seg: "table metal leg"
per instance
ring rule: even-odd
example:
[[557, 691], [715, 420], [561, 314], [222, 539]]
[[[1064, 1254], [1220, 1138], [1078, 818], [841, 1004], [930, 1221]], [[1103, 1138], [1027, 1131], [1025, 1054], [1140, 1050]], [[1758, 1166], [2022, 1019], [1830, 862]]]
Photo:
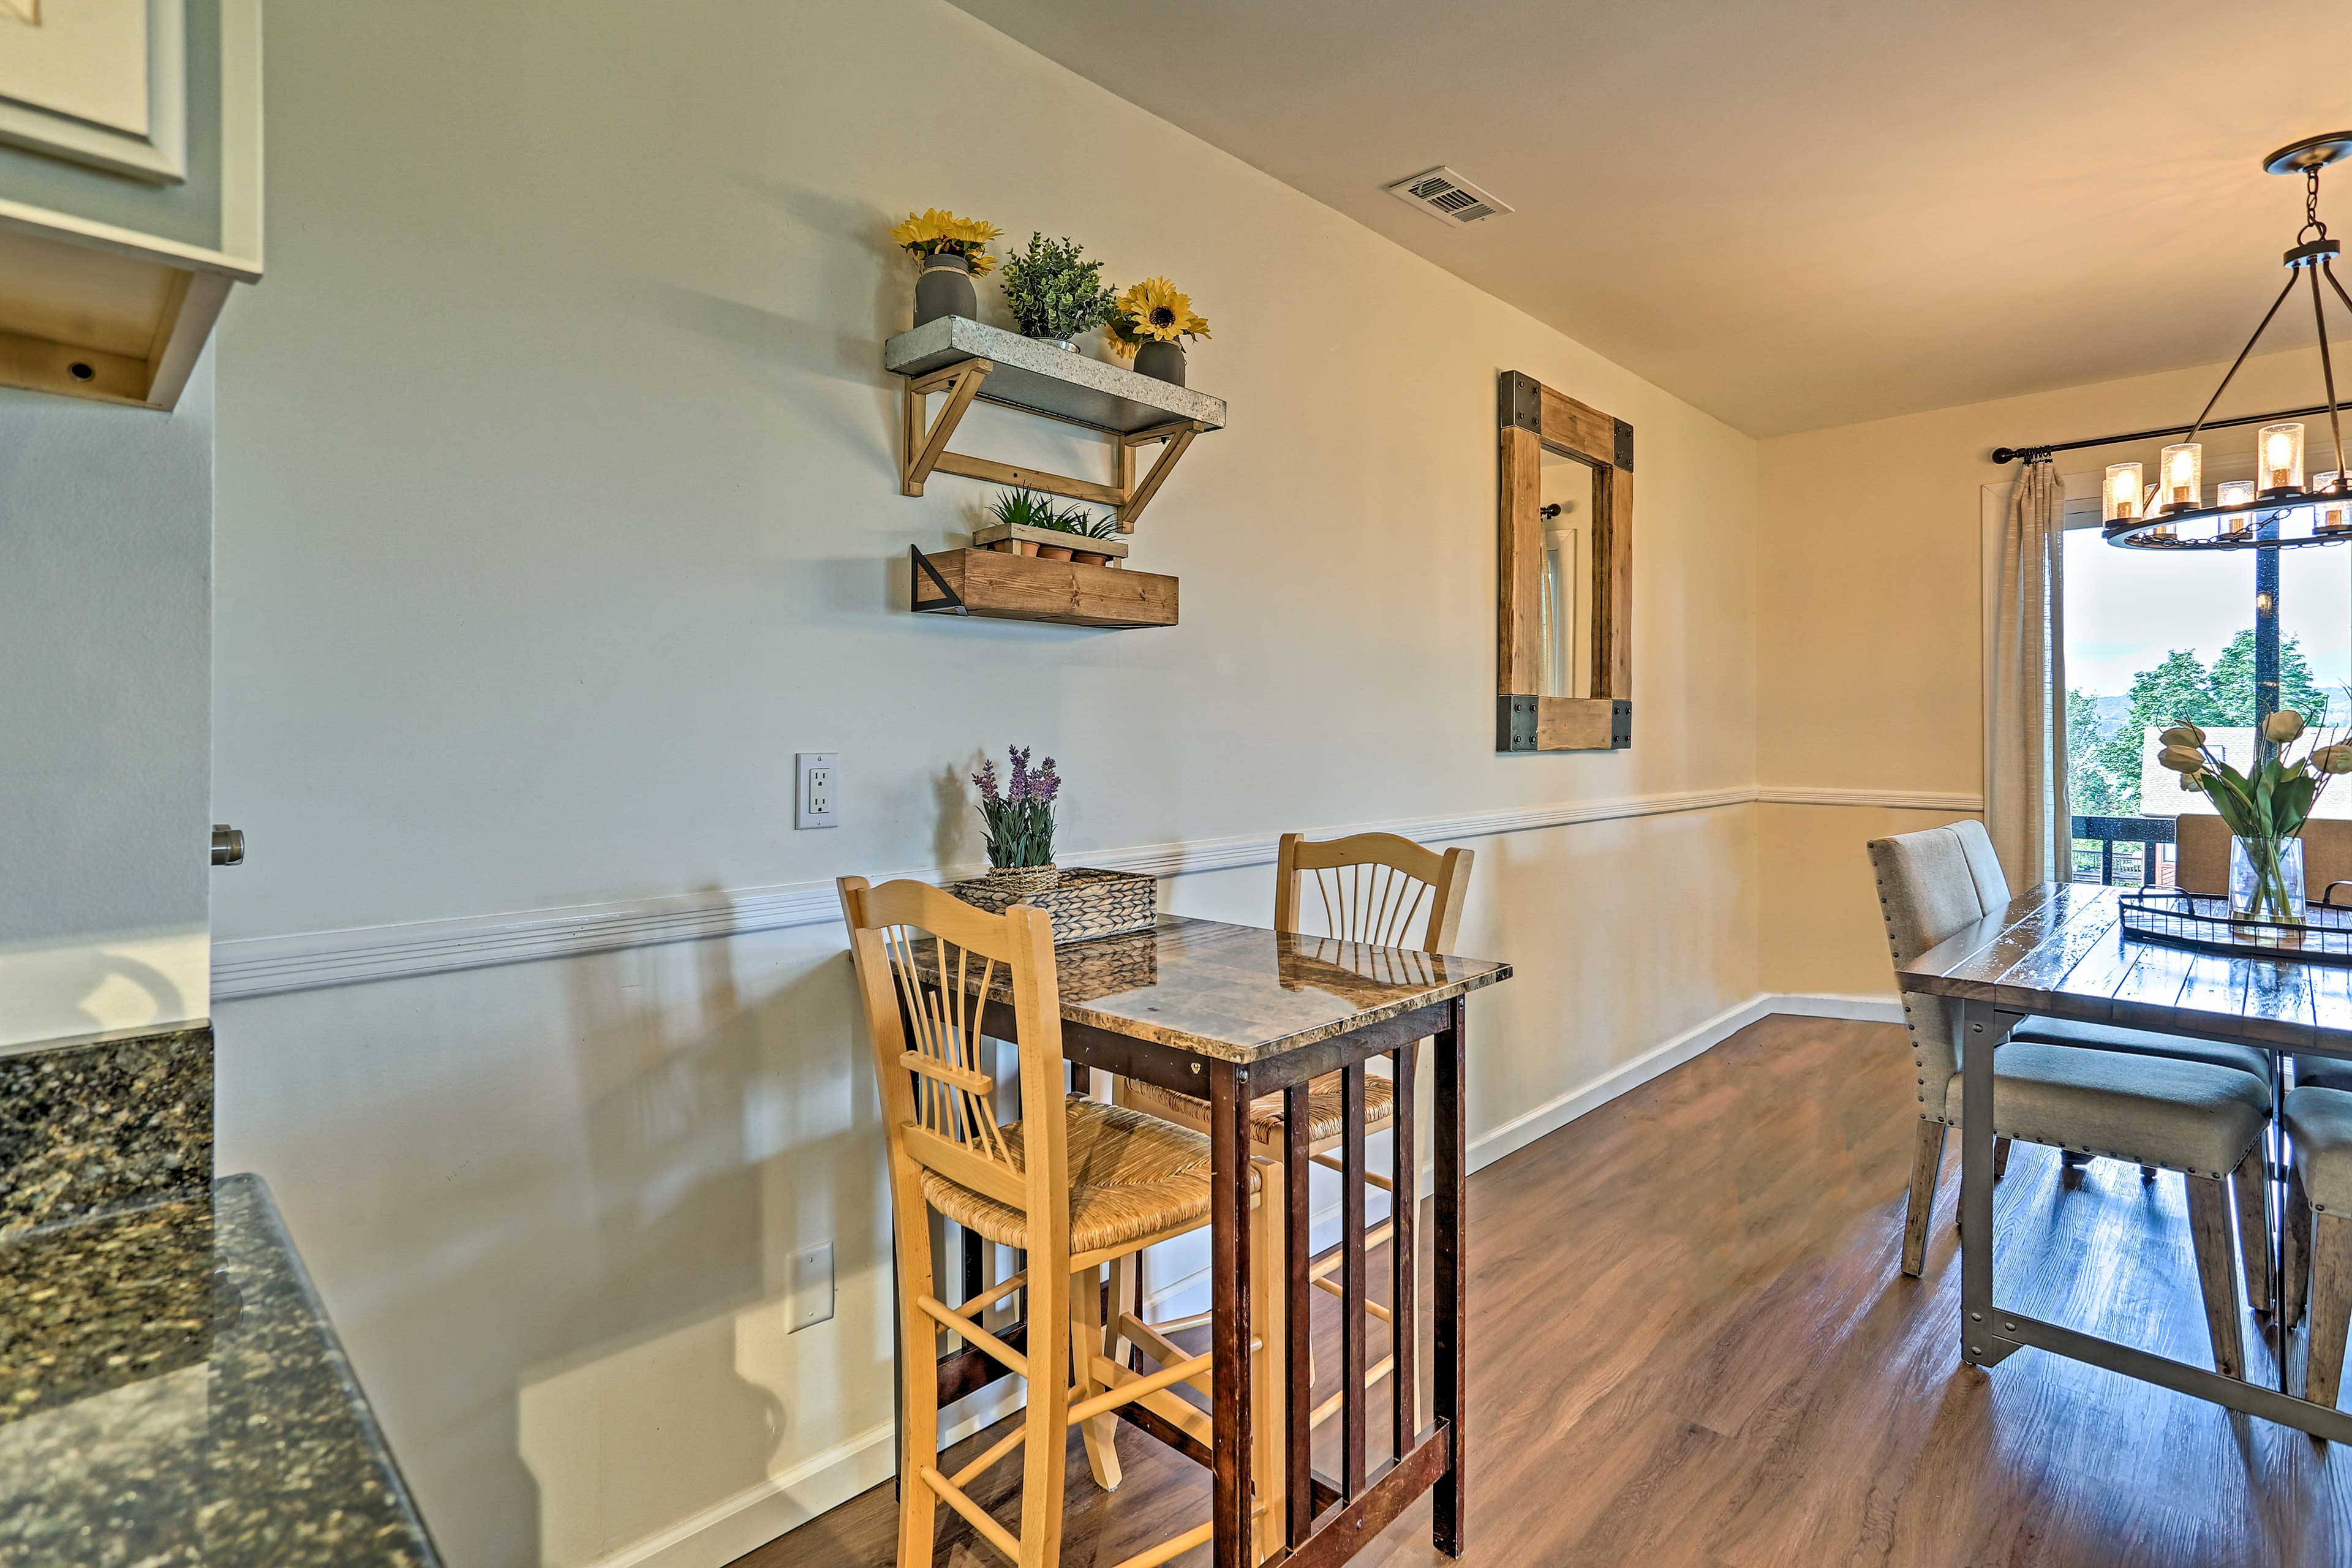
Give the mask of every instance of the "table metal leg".
[[2011, 1023], [1989, 1003], [1971, 1001], [1963, 1004], [1962, 1252], [1963, 1290], [1961, 1352], [1963, 1362], [1981, 1367], [1994, 1366], [2015, 1351], [2017, 1345], [1994, 1334], [1993, 1223], [1994, 1075], [1996, 1048], [2005, 1041]]
[[1304, 1545], [1313, 1531], [1316, 1512], [1312, 1467], [1311, 1290], [1310, 1086], [1302, 1081], [1285, 1091], [1284, 1163], [1286, 1191], [1285, 1309], [1286, 1321], [1285, 1457], [1287, 1543], [1293, 1551]]
[[1394, 1455], [1401, 1459], [1410, 1452], [1419, 1431], [1419, 1398], [1416, 1222], [1418, 1203], [1418, 1156], [1415, 1136], [1415, 1065], [1418, 1043], [1392, 1053], [1393, 1105], [1391, 1214], [1391, 1270], [1392, 1436]]
[[1434, 1304], [1432, 1415], [1448, 1428], [1451, 1450], [1444, 1472], [1433, 1486], [1433, 1542], [1443, 1554], [1459, 1558], [1464, 1549], [1466, 1506], [1466, 1313], [1464, 1224], [1466, 1163], [1465, 1116], [1465, 1006], [1458, 997], [1448, 1005], [1448, 1026], [1433, 1037], [1435, 1179], [1433, 1199]]
[[1342, 1351], [1341, 1360], [1342, 1484], [1345, 1496], [1351, 1500], [1364, 1492], [1367, 1472], [1365, 1405], [1368, 1402], [1367, 1300], [1365, 1170], [1365, 1064], [1360, 1061], [1349, 1064], [1342, 1072], [1342, 1199], [1341, 1203]]
[[1209, 1088], [1212, 1156], [1211, 1205], [1213, 1295], [1213, 1560], [1216, 1568], [1254, 1568], [1251, 1528], [1252, 1409], [1250, 1194], [1251, 1095], [1248, 1068], [1220, 1060], [1211, 1065]]

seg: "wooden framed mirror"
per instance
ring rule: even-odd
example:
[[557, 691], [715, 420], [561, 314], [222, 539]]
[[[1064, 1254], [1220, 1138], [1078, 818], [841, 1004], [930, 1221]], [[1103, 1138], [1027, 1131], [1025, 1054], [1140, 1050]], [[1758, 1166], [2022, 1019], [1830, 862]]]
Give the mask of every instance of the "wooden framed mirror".
[[1633, 426], [1513, 371], [1499, 377], [1497, 752], [1528, 752], [1622, 749], [1631, 745], [1631, 614]]

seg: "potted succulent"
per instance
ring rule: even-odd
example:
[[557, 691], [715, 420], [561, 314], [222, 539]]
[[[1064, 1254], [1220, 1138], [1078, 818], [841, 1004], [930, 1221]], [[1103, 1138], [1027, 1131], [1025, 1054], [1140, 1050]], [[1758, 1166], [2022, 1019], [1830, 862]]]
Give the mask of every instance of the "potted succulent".
[[1133, 356], [1137, 373], [1179, 385], [1185, 385], [1185, 353], [1180, 338], [1211, 336], [1207, 321], [1193, 311], [1189, 296], [1180, 291], [1165, 278], [1151, 278], [1130, 287], [1118, 300], [1108, 327], [1116, 351], [1123, 356]]
[[993, 761], [984, 758], [971, 779], [980, 793], [979, 810], [986, 828], [986, 848], [991, 868], [985, 879], [992, 889], [1013, 894], [1036, 893], [1053, 886], [1059, 873], [1053, 861], [1054, 808], [1061, 784], [1055, 759], [1048, 757], [1033, 772], [1029, 766], [1030, 748], [1008, 747], [1009, 776], [1002, 789]]
[[973, 546], [1055, 561], [1075, 561], [1087, 564], [1116, 566], [1128, 551], [1112, 517], [1092, 515], [1076, 505], [1058, 509], [1051, 499], [1024, 487], [1000, 493], [989, 509], [993, 521], [973, 532]]
[[2352, 742], [2321, 743], [2315, 733], [2304, 755], [2289, 760], [2285, 749], [2307, 734], [2305, 716], [2285, 709], [2266, 719], [2260, 730], [2253, 769], [2243, 774], [2207, 749], [2205, 731], [2194, 724], [2182, 723], [2162, 731], [2158, 763], [2181, 776], [2182, 789], [2203, 793], [2231, 833], [2231, 912], [2233, 919], [2291, 927], [2305, 923], [2303, 828], [2332, 777], [2352, 772]]
[[1007, 258], [1001, 281], [1006, 303], [1023, 334], [1076, 353], [1075, 338], [1104, 322], [1111, 310], [1117, 296], [1100, 279], [1101, 261], [1081, 261], [1082, 247], [1066, 238], [1049, 242], [1034, 231], [1025, 252]]
[[911, 214], [889, 232], [892, 243], [919, 259], [913, 322], [918, 327], [943, 316], [978, 317], [978, 301], [971, 279], [987, 273], [996, 263], [986, 252], [986, 245], [1002, 232], [983, 220], [962, 218], [942, 209], [928, 209]]

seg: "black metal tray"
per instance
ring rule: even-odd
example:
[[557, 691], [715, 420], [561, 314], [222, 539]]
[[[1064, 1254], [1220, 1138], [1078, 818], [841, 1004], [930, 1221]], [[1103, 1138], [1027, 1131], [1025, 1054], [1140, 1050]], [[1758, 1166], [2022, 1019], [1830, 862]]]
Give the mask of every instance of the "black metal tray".
[[[2306, 902], [2305, 924], [2231, 917], [2227, 898], [2192, 895], [2178, 889], [2150, 888], [2126, 893], [2120, 900], [2122, 933], [2126, 939], [2232, 956], [2315, 963], [2352, 967], [2352, 908], [2330, 902]], [[2324, 897], [2331, 899], [2352, 884], [2332, 883]]]

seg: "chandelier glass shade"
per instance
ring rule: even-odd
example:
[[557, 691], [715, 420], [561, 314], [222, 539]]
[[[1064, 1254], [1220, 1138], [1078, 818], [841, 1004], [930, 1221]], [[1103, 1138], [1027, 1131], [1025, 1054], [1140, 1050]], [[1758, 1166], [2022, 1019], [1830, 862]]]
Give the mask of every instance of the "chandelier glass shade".
[[[2288, 279], [2182, 441], [2163, 447], [2151, 479], [2137, 462], [2109, 465], [2102, 489], [2103, 535], [2109, 543], [2131, 549], [2227, 550], [2330, 544], [2352, 540], [2352, 462], [2347, 461], [2327, 322], [2330, 298], [2352, 314], [2352, 298], [2333, 269], [2342, 247], [2317, 216], [2320, 170], [2352, 153], [2352, 132], [2303, 141], [2273, 153], [2263, 163], [2267, 173], [2305, 176], [2305, 223], [2283, 258]], [[2300, 284], [2307, 290], [2317, 332], [2326, 395], [2326, 423], [2315, 434], [2294, 420], [2266, 425], [2255, 435], [2253, 479], [2220, 481], [2208, 499], [2201, 431], [2235, 375]], [[2328, 468], [2306, 473], [2306, 460], [2313, 439]]]

